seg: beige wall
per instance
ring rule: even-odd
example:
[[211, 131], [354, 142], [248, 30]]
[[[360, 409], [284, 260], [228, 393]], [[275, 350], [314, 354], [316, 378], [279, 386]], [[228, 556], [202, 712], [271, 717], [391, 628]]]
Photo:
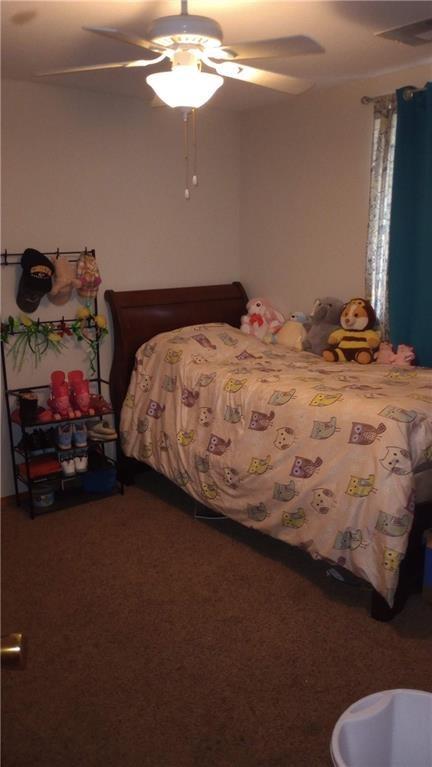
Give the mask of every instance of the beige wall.
[[[217, 283], [239, 279], [239, 118], [236, 114], [208, 108], [200, 110], [198, 122], [198, 155], [199, 187], [192, 191], [190, 201], [184, 200], [183, 129], [181, 115], [168, 109], [151, 109], [138, 100], [92, 93], [49, 85], [6, 81], [3, 85], [3, 148], [2, 249], [19, 252], [29, 246], [41, 250], [95, 248], [103, 280], [102, 288], [127, 289]], [[46, 365], [35, 371], [31, 365], [25, 366], [19, 379], [12, 375], [11, 386], [45, 383], [50, 371], [58, 367], [67, 370], [83, 365], [83, 354], [68, 354], [47, 358]], [[19, 267], [2, 269], [2, 317], [18, 313], [15, 298], [20, 271]], [[7, 428], [2, 428], [2, 496], [13, 492], [7, 436]], [[39, 307], [44, 318], [54, 317], [58, 312], [45, 297]], [[103, 348], [103, 373], [108, 374], [111, 355], [110, 338]], [[75, 316], [76, 301], [64, 307], [65, 316]]]
[[[9, 82], [3, 86], [3, 209], [2, 248], [20, 252], [25, 248], [73, 250], [85, 246], [96, 248], [105, 288], [122, 289], [210, 283], [242, 279], [250, 296], [264, 294], [284, 311], [309, 310], [316, 296], [331, 294], [345, 298], [364, 292], [364, 264], [367, 229], [372, 106], [361, 106], [360, 96], [381, 94], [406, 84], [422, 86], [432, 76], [431, 67], [424, 67], [308, 93], [280, 106], [239, 115], [206, 108], [199, 113], [199, 155], [200, 187], [187, 203], [183, 197], [182, 130], [179, 115], [164, 109], [152, 110], [136, 100], [30, 83]], [[19, 272], [2, 268], [2, 317], [18, 313], [14, 300]], [[2, 496], [12, 492], [7, 434], [3, 427]], [[27, 382], [46, 382], [48, 371], [59, 365], [56, 358], [38, 372], [26, 367]], [[82, 364], [82, 357], [61, 357], [64, 370]], [[103, 350], [103, 372], [108, 373], [111, 351], [110, 339]], [[47, 318], [54, 314], [46, 299], [41, 305]]]
[[198, 133], [199, 188], [192, 191], [190, 202], [184, 200], [183, 131], [181, 116], [170, 109], [151, 109], [138, 100], [51, 86], [8, 81], [4, 88], [4, 168], [2, 245], [13, 251], [30, 246], [40, 249], [73, 249], [85, 244], [96, 249], [103, 266], [104, 286], [121, 289], [167, 285], [167, 276], [178, 284], [199, 284], [238, 276], [239, 128], [237, 115], [207, 108], [199, 112]]
[[432, 76], [432, 67], [424, 66], [363, 81], [357, 81], [316, 92], [312, 90], [282, 106], [251, 112], [242, 116], [241, 151], [241, 275], [249, 296], [266, 296], [284, 312], [310, 311], [315, 297], [331, 295], [345, 299], [364, 293], [364, 268], [368, 220], [369, 174], [373, 105], [361, 105], [360, 97], [384, 94], [408, 84], [423, 86]]

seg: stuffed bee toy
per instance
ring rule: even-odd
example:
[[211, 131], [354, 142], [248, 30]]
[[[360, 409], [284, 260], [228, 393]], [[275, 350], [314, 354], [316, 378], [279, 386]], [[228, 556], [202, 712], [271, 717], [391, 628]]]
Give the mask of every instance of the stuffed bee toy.
[[376, 322], [375, 312], [369, 301], [361, 298], [353, 298], [343, 306], [340, 317], [340, 323], [341, 327], [331, 333], [328, 338], [328, 347], [321, 353], [326, 361], [355, 361], [361, 364], [370, 364], [374, 359], [374, 350], [378, 348], [380, 343], [380, 336], [373, 328]]

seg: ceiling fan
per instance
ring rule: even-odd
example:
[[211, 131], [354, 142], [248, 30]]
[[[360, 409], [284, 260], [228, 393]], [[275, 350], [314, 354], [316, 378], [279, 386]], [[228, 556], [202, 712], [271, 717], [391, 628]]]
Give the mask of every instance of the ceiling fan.
[[[206, 103], [223, 83], [223, 77], [244, 81], [293, 95], [299, 94], [314, 86], [311, 81], [262, 69], [261, 61], [323, 52], [323, 48], [311, 38], [300, 35], [258, 41], [235, 43], [224, 45], [222, 29], [217, 21], [207, 17], [189, 14], [186, 0], [181, 0], [181, 14], [157, 18], [149, 27], [146, 38], [116, 29], [104, 27], [83, 27], [88, 31], [145, 49], [146, 58], [112, 63], [80, 66], [40, 73], [39, 76], [56, 75], [117, 68], [148, 67], [160, 65], [159, 70], [145, 79], [162, 101], [172, 107], [179, 107], [184, 110], [194, 109]], [[255, 68], [243, 62], [259, 61]]]

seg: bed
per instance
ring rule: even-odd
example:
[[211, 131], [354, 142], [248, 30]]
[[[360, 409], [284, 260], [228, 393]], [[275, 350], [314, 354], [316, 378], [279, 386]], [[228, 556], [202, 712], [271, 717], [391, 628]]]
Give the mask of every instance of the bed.
[[121, 438], [120, 469], [126, 482], [142, 462], [166, 476], [204, 505], [250, 527], [305, 550], [313, 557], [331, 562], [372, 584], [371, 616], [381, 620], [390, 620], [402, 607], [409, 593], [419, 588], [422, 570], [422, 536], [432, 519], [432, 370], [351, 363], [329, 363], [310, 353], [292, 351], [278, 344], [266, 344], [238, 330], [248, 297], [239, 282], [227, 285], [104, 293], [114, 320], [114, 353], [109, 385]]

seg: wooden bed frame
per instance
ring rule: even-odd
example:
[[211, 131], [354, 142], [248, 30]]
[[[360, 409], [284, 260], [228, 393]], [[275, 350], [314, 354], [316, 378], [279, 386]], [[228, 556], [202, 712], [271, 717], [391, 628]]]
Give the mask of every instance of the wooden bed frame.
[[[228, 284], [119, 292], [111, 290], [105, 291], [105, 298], [111, 309], [114, 333], [114, 351], [110, 377], [110, 393], [118, 427], [122, 403], [126, 395], [137, 349], [144, 343], [159, 333], [173, 330], [184, 326], [214, 322], [224, 322], [239, 328], [241, 316], [246, 313], [247, 294], [239, 281]], [[394, 607], [390, 608], [382, 596], [373, 589], [371, 601], [371, 616], [377, 620], [390, 621], [403, 607], [409, 595], [421, 591], [424, 560], [423, 533], [431, 525], [432, 513], [432, 503], [416, 506], [415, 521], [410, 535], [407, 553], [401, 564], [398, 588], [396, 594]], [[144, 465], [123, 455], [119, 447], [119, 471], [123, 482], [131, 484], [136, 473], [143, 470]]]

